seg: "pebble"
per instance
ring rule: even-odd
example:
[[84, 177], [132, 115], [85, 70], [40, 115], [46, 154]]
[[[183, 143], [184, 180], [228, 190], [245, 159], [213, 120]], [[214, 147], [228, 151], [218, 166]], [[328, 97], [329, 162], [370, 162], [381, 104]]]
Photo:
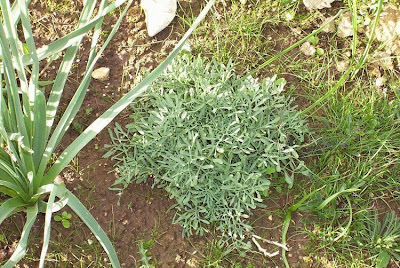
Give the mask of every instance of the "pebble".
[[315, 54], [316, 52], [316, 51], [315, 47], [311, 45], [311, 43], [307, 41], [308, 42], [306, 42], [300, 47], [300, 51], [304, 54], [308, 56], [311, 56]]
[[97, 69], [92, 72], [92, 78], [93, 78], [100, 81], [105, 81], [109, 79], [110, 72], [110, 68], [104, 67], [102, 67]]
[[337, 33], [339, 37], [344, 38], [348, 37], [353, 35], [353, 27], [351, 19], [351, 15], [350, 12], [347, 12], [343, 14], [340, 20], [337, 25], [338, 27]]

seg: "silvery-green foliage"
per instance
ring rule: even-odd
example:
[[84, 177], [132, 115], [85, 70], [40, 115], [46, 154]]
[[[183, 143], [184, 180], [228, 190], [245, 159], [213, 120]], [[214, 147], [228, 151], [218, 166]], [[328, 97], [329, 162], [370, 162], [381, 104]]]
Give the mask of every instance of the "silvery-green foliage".
[[233, 243], [236, 247], [246, 247], [246, 236], [252, 229], [247, 220], [253, 208], [260, 207], [268, 192], [271, 180], [285, 179], [290, 188], [293, 184], [294, 173], [304, 173], [306, 169], [297, 152], [304, 139], [306, 131], [305, 123], [291, 104], [291, 100], [282, 94], [285, 80], [272, 78], [259, 82], [255, 78], [243, 79], [235, 74], [231, 63], [223, 65], [214, 61], [211, 62], [185, 54], [172, 63], [166, 72], [149, 89], [132, 108], [132, 123], [127, 125], [125, 129], [118, 125], [110, 133], [113, 142], [106, 156], [115, 159], [119, 176], [114, 185], [114, 189], [123, 190], [133, 181], [140, 183], [154, 175], [154, 185], [165, 189], [176, 202], [176, 213], [174, 221], [182, 226], [184, 235], [203, 234], [215, 227], [221, 235], [221, 242]]

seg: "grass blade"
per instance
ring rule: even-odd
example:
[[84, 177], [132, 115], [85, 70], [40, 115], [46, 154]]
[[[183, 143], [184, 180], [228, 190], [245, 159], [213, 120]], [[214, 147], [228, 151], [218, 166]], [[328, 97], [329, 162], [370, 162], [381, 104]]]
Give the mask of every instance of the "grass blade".
[[[300, 201], [290, 207], [289, 208], [285, 217], [285, 219], [283, 225], [282, 233], [281, 242], [285, 246], [287, 242], [287, 234], [292, 216], [292, 213], [298, 209], [306, 201], [316, 193], [324, 188], [324, 187], [317, 189], [303, 197]], [[282, 257], [284, 264], [286, 268], [290, 268], [289, 262], [288, 261], [286, 257], [286, 250], [282, 248]]]
[[344, 10], [340, 10], [336, 15], [332, 17], [323, 24], [317, 29], [313, 31], [313, 32], [294, 44], [280, 52], [270, 59], [263, 63], [255, 69], [246, 74], [247, 75], [243, 77], [243, 80], [247, 79], [248, 77], [252, 76], [257, 73], [257, 72], [270, 64], [276, 60], [302, 44], [308, 40], [313, 36], [321, 32], [327, 25], [333, 21], [344, 12]]
[[361, 58], [355, 69], [354, 73], [352, 75], [353, 80], [354, 78], [358, 72], [364, 65], [367, 60], [370, 48], [371, 48], [373, 40], [374, 40], [375, 36], [376, 29], [383, 7], [383, 0], [379, 0], [377, 12], [373, 23], [372, 29], [367, 45]]
[[316, 210], [320, 210], [324, 208], [327, 205], [333, 200], [337, 198], [339, 196], [345, 193], [350, 193], [358, 191], [360, 191], [360, 189], [358, 188], [349, 188], [351, 189], [346, 189], [339, 191], [325, 199], [316, 209]]

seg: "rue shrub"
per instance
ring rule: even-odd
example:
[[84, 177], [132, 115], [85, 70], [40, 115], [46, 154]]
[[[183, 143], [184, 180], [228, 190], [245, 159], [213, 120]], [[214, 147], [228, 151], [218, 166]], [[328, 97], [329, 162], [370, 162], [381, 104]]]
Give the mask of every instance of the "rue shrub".
[[203, 234], [215, 227], [222, 236], [221, 242], [240, 247], [247, 247], [246, 235], [253, 229], [247, 221], [252, 209], [262, 206], [272, 180], [277, 182], [285, 180], [291, 188], [295, 173], [306, 172], [304, 164], [299, 158], [298, 151], [307, 130], [304, 122], [292, 105], [292, 101], [282, 94], [285, 80], [272, 78], [260, 82], [252, 78], [243, 79], [235, 74], [231, 62], [225, 66], [215, 61], [209, 62], [186, 54], [176, 59], [140, 100], [132, 106], [133, 112], [131, 116], [133, 123], [127, 125], [125, 129], [118, 125], [110, 133], [113, 142], [105, 156], [116, 159], [119, 176], [114, 185], [114, 189], [123, 190], [133, 181], [140, 183], [154, 176], [154, 184], [165, 189], [176, 202], [176, 213], [174, 221], [182, 226], [184, 235]]

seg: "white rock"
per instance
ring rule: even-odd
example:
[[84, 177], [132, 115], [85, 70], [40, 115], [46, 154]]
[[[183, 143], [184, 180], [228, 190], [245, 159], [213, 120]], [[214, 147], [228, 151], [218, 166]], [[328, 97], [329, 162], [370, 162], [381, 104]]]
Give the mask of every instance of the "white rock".
[[146, 22], [148, 34], [151, 38], [157, 34], [167, 27], [172, 21], [176, 15], [177, 5], [177, 0], [141, 0], [141, 5], [145, 13], [146, 17]]
[[92, 78], [93, 78], [100, 81], [105, 81], [109, 78], [110, 70], [110, 69], [106, 67], [102, 67], [97, 69], [92, 72]]
[[373, 56], [372, 60], [372, 64], [375, 65], [382, 67], [385, 70], [393, 70], [394, 68], [393, 60], [392, 59], [391, 55], [387, 52], [378, 52]]
[[59, 174], [54, 180], [54, 184], [59, 185], [64, 184], [64, 180]]
[[308, 56], [311, 56], [315, 54], [316, 52], [316, 51], [315, 47], [310, 44], [310, 42], [306, 41], [308, 42], [306, 42], [300, 47], [300, 51], [304, 54]]
[[375, 85], [378, 89], [379, 88], [383, 87], [386, 82], [387, 82], [387, 78], [385, 77], [378, 77], [375, 81]]
[[337, 33], [339, 37], [345, 38], [353, 35], [353, 29], [350, 12], [347, 12], [343, 14], [339, 22], [338, 23], [338, 29]]
[[336, 62], [336, 68], [339, 72], [343, 72], [342, 73], [347, 71], [349, 67], [349, 60], [342, 60], [344, 61], [340, 61]]
[[[322, 30], [324, 32], [329, 33], [333, 33], [335, 30], [335, 24], [334, 20], [330, 21]], [[329, 20], [333, 18], [331, 17], [327, 18], [324, 22], [324, 24]]]
[[331, 7], [331, 3], [335, 1], [336, 0], [303, 0], [303, 2], [307, 9], [311, 10], [316, 9], [330, 8]]
[[[400, 6], [392, 5], [384, 6], [384, 10], [381, 14], [375, 33], [377, 40], [383, 43], [388, 53], [400, 56]], [[368, 27], [368, 34], [369, 36], [372, 30], [372, 27]]]

